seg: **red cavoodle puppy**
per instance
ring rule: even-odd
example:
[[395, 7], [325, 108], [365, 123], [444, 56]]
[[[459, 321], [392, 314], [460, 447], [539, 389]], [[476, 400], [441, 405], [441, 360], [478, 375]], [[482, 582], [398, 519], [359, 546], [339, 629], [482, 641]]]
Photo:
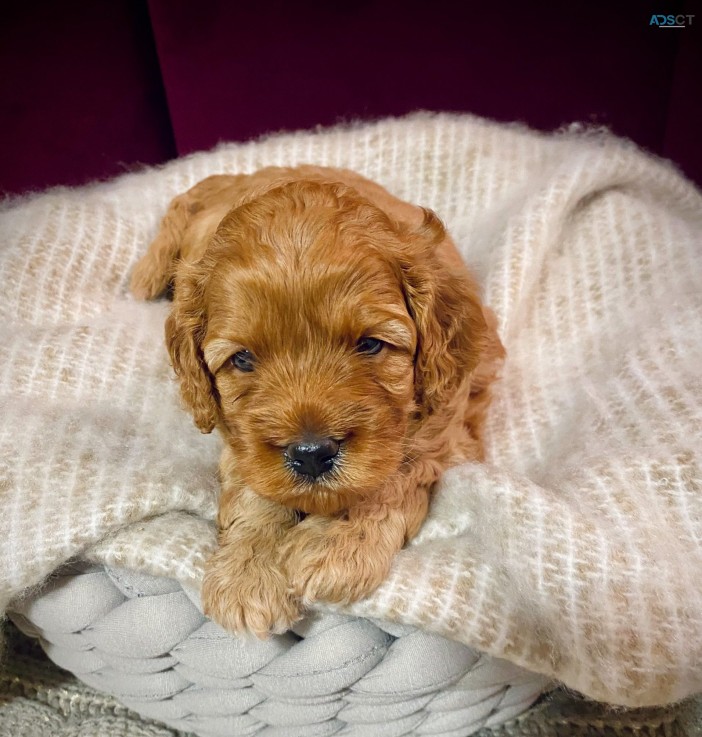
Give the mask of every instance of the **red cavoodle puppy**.
[[448, 466], [483, 457], [481, 429], [503, 353], [492, 314], [481, 304], [476, 286], [439, 219], [431, 211], [400, 201], [378, 185], [350, 171], [300, 165], [296, 168], [268, 168], [251, 175], [209, 177], [172, 202], [153, 244], [132, 275], [132, 289], [137, 298], [154, 298], [173, 286], [173, 308], [166, 325], [167, 344], [185, 402], [203, 433], [217, 428], [225, 442], [220, 468], [219, 547], [207, 564], [202, 593], [206, 613], [228, 630], [264, 635], [286, 631], [312, 601], [350, 602], [371, 594], [387, 575], [394, 555], [415, 535], [426, 515], [434, 482]]

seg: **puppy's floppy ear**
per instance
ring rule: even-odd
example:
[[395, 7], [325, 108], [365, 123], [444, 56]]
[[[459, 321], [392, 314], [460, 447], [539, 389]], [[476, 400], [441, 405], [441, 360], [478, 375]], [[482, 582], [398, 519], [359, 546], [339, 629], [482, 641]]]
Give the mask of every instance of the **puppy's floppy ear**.
[[440, 220], [431, 210], [425, 209], [423, 222], [418, 229], [404, 233], [407, 246], [401, 266], [405, 298], [418, 332], [418, 345], [415, 360], [415, 376], [416, 398], [419, 408], [429, 414], [448, 400], [479, 363], [485, 344], [487, 328], [477, 288], [464, 266], [457, 262], [455, 270], [438, 254], [442, 251], [450, 257], [453, 247]]
[[214, 380], [205, 362], [201, 347], [207, 327], [204, 292], [206, 273], [198, 264], [188, 265], [182, 263], [176, 276], [173, 308], [165, 324], [166, 342], [173, 367], [180, 380], [180, 390], [184, 402], [193, 414], [195, 423], [203, 433], [211, 433], [219, 418], [219, 399]]

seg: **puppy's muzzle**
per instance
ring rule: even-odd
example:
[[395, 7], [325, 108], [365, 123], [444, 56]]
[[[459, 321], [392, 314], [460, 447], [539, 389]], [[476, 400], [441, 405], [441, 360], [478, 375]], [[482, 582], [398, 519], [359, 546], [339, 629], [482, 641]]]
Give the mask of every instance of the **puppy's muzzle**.
[[332, 438], [307, 437], [298, 442], [292, 443], [285, 449], [285, 457], [288, 465], [298, 475], [316, 478], [322, 474], [332, 470], [340, 448], [340, 443]]

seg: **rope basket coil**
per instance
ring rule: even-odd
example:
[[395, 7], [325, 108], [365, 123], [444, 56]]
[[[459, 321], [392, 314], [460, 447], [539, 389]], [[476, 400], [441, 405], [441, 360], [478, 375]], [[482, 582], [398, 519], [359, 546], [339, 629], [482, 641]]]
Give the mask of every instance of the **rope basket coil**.
[[117, 698], [132, 711], [201, 737], [324, 737], [335, 734], [347, 737], [398, 737], [405, 735], [448, 737], [465, 737], [481, 728], [498, 725], [526, 711], [547, 686], [543, 678], [440, 636], [411, 627], [327, 613], [309, 617], [288, 633], [262, 641], [232, 636], [202, 614], [197, 596], [172, 579], [159, 578], [123, 569], [82, 565], [65, 568], [42, 589], [19, 601], [8, 614], [23, 633], [38, 638], [49, 658], [90, 686]]

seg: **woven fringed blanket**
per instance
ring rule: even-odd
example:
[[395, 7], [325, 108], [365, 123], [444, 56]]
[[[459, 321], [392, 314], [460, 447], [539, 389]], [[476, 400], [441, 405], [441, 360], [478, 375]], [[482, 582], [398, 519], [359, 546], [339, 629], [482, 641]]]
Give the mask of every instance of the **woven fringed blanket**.
[[702, 196], [669, 166], [602, 132], [571, 131], [545, 136], [468, 117], [422, 115], [363, 126], [274, 137], [257, 143], [230, 145], [90, 188], [54, 191], [5, 204], [0, 215], [0, 501], [0, 603], [3, 607], [74, 555], [174, 577], [196, 588], [214, 539], [219, 439], [201, 435], [181, 406], [162, 340], [167, 303], [138, 304], [127, 293], [128, 274], [153, 235], [170, 199], [210, 174], [305, 162], [353, 168], [403, 198], [435, 209], [448, 225], [497, 315], [508, 356], [487, 431], [488, 462], [452, 469], [439, 485], [429, 518], [416, 541], [398, 555], [389, 579], [374, 596], [349, 611], [421, 626], [556, 679], [596, 699], [627, 705], [658, 704], [702, 690]]

